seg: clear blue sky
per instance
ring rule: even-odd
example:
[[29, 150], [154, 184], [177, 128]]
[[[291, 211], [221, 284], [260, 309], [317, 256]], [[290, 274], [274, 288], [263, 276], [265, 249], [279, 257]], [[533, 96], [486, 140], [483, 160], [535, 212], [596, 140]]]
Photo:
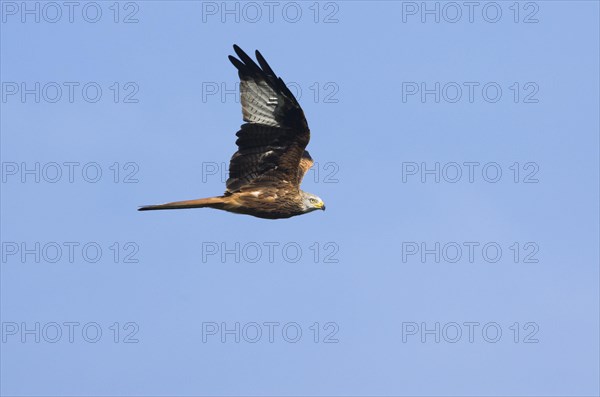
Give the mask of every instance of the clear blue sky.
[[[190, 1], [159, 1], [78, 3], [73, 6], [27, 2], [28, 14], [20, 2], [2, 1], [1, 52], [2, 261], [1, 265], [1, 394], [9, 395], [599, 395], [599, 345], [598, 166], [599, 156], [599, 7], [596, 1], [464, 4], [427, 2], [428, 14], [420, 2], [226, 3]], [[286, 220], [270, 221], [205, 209], [139, 213], [138, 205], [218, 195], [224, 190], [221, 169], [235, 150], [235, 133], [243, 120], [234, 90], [238, 75], [227, 59], [235, 42], [249, 53], [259, 48], [274, 70], [296, 89], [313, 134], [308, 150], [319, 165], [306, 179], [302, 188], [325, 199], [328, 210]]]

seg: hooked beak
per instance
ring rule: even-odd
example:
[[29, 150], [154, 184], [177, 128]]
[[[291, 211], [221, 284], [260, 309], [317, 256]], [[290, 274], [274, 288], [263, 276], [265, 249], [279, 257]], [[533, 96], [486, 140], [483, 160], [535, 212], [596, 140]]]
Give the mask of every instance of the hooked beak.
[[322, 206], [321, 205], [321, 210], [325, 211], [326, 208], [324, 202]]

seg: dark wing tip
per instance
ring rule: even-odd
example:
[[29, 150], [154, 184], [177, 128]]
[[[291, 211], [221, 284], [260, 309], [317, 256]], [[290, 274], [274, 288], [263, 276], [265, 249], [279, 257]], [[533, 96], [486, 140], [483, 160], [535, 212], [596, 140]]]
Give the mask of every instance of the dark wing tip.
[[240, 59], [238, 59], [233, 56], [229, 55], [228, 58], [238, 70], [242, 71], [243, 70], [250, 73], [258, 73], [262, 72], [268, 76], [277, 77], [273, 70], [262, 55], [258, 50], [255, 51], [255, 55], [258, 62], [258, 66], [256, 63], [246, 52], [241, 49], [238, 45], [234, 44], [233, 48], [235, 52]]
[[234, 44], [233, 48], [239, 59], [234, 58], [236, 57], [229, 56], [230, 60], [239, 71], [242, 75], [249, 76], [259, 76], [264, 72], [249, 55], [248, 55], [238, 46]]
[[251, 59], [249, 55], [242, 50], [241, 48], [236, 45], [234, 45], [234, 50], [235, 52], [241, 60], [242, 61], [249, 67], [254, 66], [258, 67], [255, 62]]
[[229, 55], [228, 58], [233, 65], [234, 65], [238, 71], [242, 71], [245, 67], [245, 65], [239, 60], [233, 56]]
[[255, 50], [255, 55], [262, 69], [267, 75], [272, 75], [270, 76], [276, 77], [275, 73], [262, 55], [258, 50]]

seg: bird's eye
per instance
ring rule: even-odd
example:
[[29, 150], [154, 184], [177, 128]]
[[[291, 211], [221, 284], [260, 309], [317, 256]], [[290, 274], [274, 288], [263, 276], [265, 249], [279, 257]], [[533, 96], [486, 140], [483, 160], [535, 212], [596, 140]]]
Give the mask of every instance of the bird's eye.
[[309, 200], [311, 203], [315, 203], [318, 201], [314, 198], [310, 198]]

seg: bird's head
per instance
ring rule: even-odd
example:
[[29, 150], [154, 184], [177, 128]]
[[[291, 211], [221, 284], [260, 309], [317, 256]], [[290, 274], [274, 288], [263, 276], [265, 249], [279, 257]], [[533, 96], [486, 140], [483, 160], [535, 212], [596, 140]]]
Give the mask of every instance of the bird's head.
[[304, 207], [305, 212], [310, 212], [316, 210], [325, 210], [325, 204], [323, 200], [319, 197], [313, 194], [305, 192], [302, 192], [302, 199]]

